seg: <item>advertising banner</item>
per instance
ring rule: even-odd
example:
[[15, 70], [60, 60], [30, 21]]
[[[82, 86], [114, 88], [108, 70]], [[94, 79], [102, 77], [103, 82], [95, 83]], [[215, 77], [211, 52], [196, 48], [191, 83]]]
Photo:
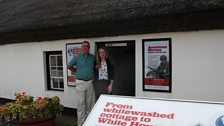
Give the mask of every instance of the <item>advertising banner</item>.
[[171, 46], [171, 39], [167, 38], [168, 39], [163, 38], [165, 39], [151, 39], [143, 40], [143, 76], [143, 90], [147, 91], [154, 91], [171, 92]]
[[[80, 43], [68, 43], [70, 44], [66, 44], [66, 63], [68, 64], [74, 56], [75, 56], [80, 53], [82, 53], [82, 49], [81, 48], [82, 44]], [[67, 84], [70, 86], [75, 86], [75, 82], [76, 78], [75, 76], [75, 72], [70, 71], [72, 70], [67, 69]]]

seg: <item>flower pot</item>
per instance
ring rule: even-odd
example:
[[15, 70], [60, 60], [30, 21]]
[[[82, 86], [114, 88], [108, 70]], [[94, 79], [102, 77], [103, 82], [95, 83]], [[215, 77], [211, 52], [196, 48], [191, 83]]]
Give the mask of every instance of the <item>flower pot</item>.
[[38, 119], [28, 120], [24, 120], [16, 122], [11, 123], [11, 126], [54, 126], [55, 124], [55, 118], [57, 117], [53, 117], [49, 118], [44, 118]]

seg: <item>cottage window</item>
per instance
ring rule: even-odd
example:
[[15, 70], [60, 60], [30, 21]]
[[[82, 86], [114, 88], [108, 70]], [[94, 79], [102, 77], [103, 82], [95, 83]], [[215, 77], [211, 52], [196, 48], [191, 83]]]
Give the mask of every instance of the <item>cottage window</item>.
[[46, 66], [47, 72], [46, 70], [47, 74], [47, 89], [50, 90], [64, 90], [64, 86], [63, 73], [63, 64], [62, 51], [49, 51], [47, 52], [46, 53]]

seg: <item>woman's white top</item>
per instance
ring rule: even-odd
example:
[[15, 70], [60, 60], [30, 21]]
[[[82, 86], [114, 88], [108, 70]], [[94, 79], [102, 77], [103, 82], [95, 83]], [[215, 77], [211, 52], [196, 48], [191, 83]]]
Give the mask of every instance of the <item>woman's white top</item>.
[[108, 80], [108, 74], [107, 65], [105, 61], [104, 61], [102, 62], [101, 63], [101, 67], [99, 69], [99, 80]]

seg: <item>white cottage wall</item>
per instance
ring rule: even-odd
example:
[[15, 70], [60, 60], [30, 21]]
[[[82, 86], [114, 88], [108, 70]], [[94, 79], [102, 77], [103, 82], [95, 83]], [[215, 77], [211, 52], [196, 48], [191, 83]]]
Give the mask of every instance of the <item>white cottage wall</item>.
[[[105, 37], [82, 39], [49, 41], [39, 42], [22, 43], [5, 45], [0, 45], [0, 97], [12, 99], [15, 92], [20, 92], [24, 91], [35, 96], [52, 96], [56, 95], [60, 97], [62, 104], [66, 107], [76, 108], [76, 93], [73, 87], [67, 86], [66, 71], [66, 59], [65, 44], [68, 43], [82, 42], [84, 40], [90, 41], [91, 47], [91, 53], [95, 53], [95, 47], [94, 42], [105, 41], [135, 40], [136, 44], [135, 50], [136, 64], [135, 66], [136, 70], [136, 97], [143, 97], [167, 98], [176, 99], [204, 100], [209, 101], [224, 101], [224, 93], [221, 92], [224, 88], [224, 41], [224, 30], [214, 30], [210, 31], [204, 31], [184, 32], [170, 33], [148, 34], [134, 35], [110, 37]], [[142, 39], [149, 39], [151, 38], [172, 38], [172, 93], [142, 91]], [[46, 91], [44, 60], [44, 51], [56, 51], [61, 49], [63, 52], [64, 78], [65, 85], [64, 86], [64, 91]]]

